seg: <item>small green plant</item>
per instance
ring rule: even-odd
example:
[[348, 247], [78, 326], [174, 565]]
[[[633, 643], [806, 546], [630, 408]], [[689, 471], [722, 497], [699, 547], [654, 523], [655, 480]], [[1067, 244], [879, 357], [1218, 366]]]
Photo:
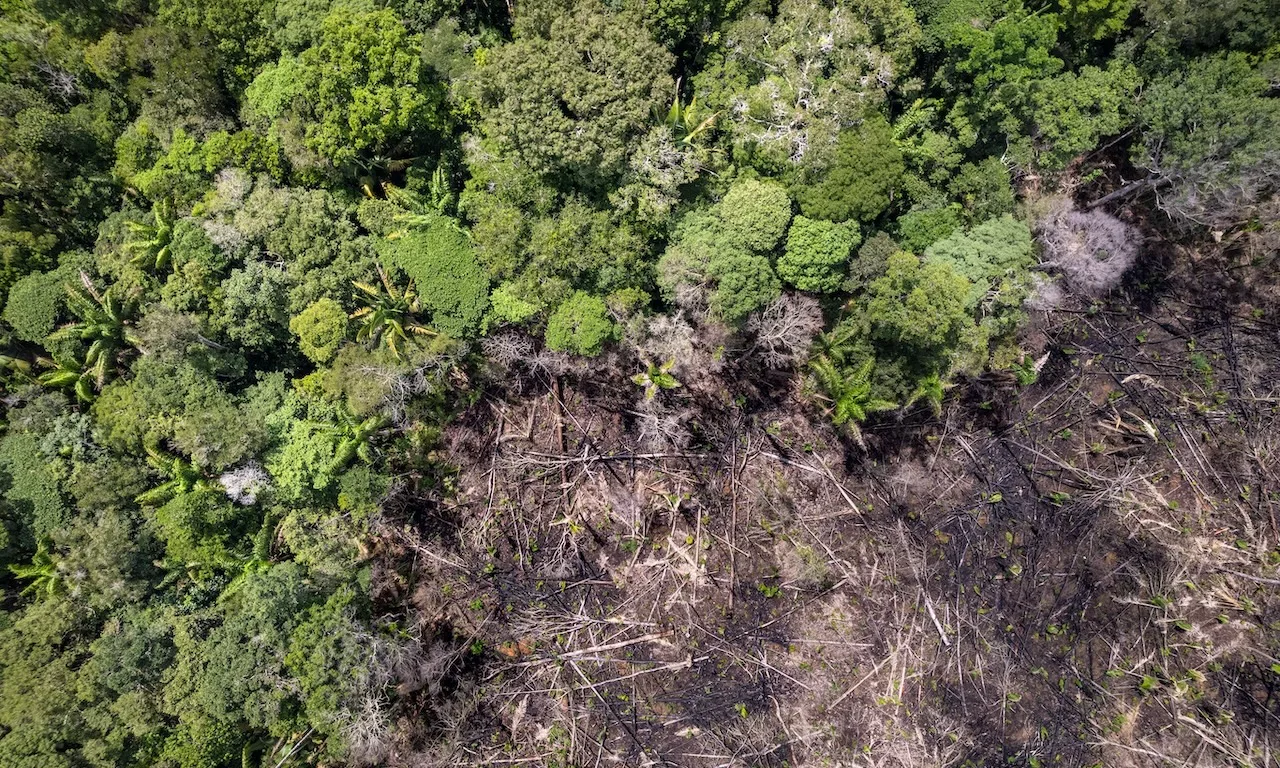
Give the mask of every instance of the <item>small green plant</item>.
[[1036, 360], [1031, 360], [1025, 357], [1021, 360], [1013, 362], [1010, 368], [1015, 377], [1017, 384], [1021, 387], [1026, 387], [1030, 386], [1036, 382], [1040, 371], [1046, 361], [1048, 356], [1046, 355]]
[[1149, 675], [1143, 675], [1142, 679], [1139, 685], [1139, 690], [1145, 695], [1151, 694], [1159, 685], [1159, 681], [1156, 677]]
[[779, 586], [770, 585], [762, 582], [757, 585], [757, 590], [766, 598], [772, 599], [778, 597], [782, 594], [782, 588]]
[[678, 388], [683, 385], [670, 373], [675, 365], [675, 359], [672, 358], [658, 366], [648, 362], [646, 371], [633, 376], [632, 381], [643, 388], [646, 402], [652, 401], [659, 391]]

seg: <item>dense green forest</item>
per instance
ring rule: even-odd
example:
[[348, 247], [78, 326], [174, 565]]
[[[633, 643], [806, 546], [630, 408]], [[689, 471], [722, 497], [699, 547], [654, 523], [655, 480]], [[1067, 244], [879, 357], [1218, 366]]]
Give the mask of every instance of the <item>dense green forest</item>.
[[1280, 324], [1280, 6], [1254, 0], [0, 0], [0, 408], [0, 765], [10, 768], [428, 765], [1268, 765], [1280, 755]]

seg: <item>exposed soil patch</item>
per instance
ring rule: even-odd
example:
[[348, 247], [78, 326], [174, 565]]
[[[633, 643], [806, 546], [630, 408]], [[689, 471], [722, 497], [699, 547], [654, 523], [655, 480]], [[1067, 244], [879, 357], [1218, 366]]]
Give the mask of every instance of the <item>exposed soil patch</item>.
[[[481, 400], [445, 434], [447, 459], [463, 468], [438, 500], [416, 514], [415, 603], [453, 628], [469, 667], [440, 722], [435, 758], [476, 764], [627, 765], [1165, 765], [1265, 764], [1280, 723], [1276, 672], [1277, 560], [1279, 335], [1249, 308], [1206, 306], [1166, 299], [1145, 308], [1108, 301], [1043, 315], [1027, 330], [1032, 358], [1046, 357], [1034, 384], [980, 378], [949, 398], [941, 419], [920, 409], [866, 426], [868, 452], [836, 434], [799, 400], [789, 379], [742, 389], [732, 367], [702, 372], [649, 406], [613, 360], [592, 369], [516, 370], [494, 376]], [[700, 414], [655, 434], [651, 413], [677, 414]]]

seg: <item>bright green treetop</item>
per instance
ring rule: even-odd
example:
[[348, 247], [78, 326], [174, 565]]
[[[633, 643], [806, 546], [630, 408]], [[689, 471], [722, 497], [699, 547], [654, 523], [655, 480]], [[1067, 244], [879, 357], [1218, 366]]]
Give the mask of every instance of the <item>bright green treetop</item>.
[[297, 121], [284, 127], [301, 131], [305, 148], [337, 166], [400, 154], [415, 132], [439, 130], [443, 124], [440, 89], [428, 82], [418, 50], [418, 38], [408, 33], [391, 10], [361, 12], [341, 5], [324, 19], [320, 42], [296, 57], [287, 55], [263, 70], [245, 92], [248, 115], [271, 122], [283, 119]]

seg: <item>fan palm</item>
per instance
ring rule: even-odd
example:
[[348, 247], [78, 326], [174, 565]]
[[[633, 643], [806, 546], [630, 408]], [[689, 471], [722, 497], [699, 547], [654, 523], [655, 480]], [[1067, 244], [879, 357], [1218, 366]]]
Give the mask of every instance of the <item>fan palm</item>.
[[336, 441], [334, 458], [329, 467], [330, 473], [336, 473], [347, 467], [357, 457], [367, 463], [373, 462], [372, 440], [388, 421], [386, 416], [378, 414], [362, 419], [344, 408], [339, 414], [339, 425], [329, 428], [328, 432]]
[[633, 376], [632, 381], [644, 389], [646, 402], [651, 401], [660, 390], [679, 388], [682, 384], [670, 373], [675, 365], [675, 359], [673, 358], [659, 365], [648, 362], [646, 371]]
[[696, 96], [686, 105], [681, 102], [679, 94], [679, 83], [677, 83], [677, 92], [665, 117], [661, 120], [672, 132], [676, 139], [683, 144], [692, 145], [695, 139], [712, 128], [718, 116], [718, 112], [704, 116], [704, 111], [699, 108]]
[[57, 388], [72, 388], [78, 398], [84, 402], [92, 402], [95, 396], [94, 381], [94, 372], [86, 369], [74, 360], [64, 360], [62, 361], [46, 361], [46, 363], [53, 366], [53, 370], [41, 374], [37, 379], [38, 383], [48, 387]]
[[193, 463], [179, 457], [167, 456], [157, 448], [148, 445], [148, 463], [154, 468], [170, 478], [160, 485], [135, 497], [136, 503], [146, 506], [159, 506], [180, 495], [191, 492], [217, 489], [216, 483], [206, 478]]
[[135, 302], [117, 300], [110, 288], [100, 294], [82, 271], [81, 276], [83, 288], [68, 286], [68, 306], [78, 319], [50, 334], [49, 340], [79, 339], [89, 344], [82, 363], [64, 362], [58, 364], [58, 368], [39, 377], [41, 383], [55, 387], [74, 386], [78, 396], [85, 401], [92, 400], [93, 388], [100, 389], [113, 371], [121, 354], [140, 342], [131, 332], [131, 319], [136, 309]]
[[153, 206], [150, 223], [128, 222], [129, 237], [124, 246], [127, 252], [133, 255], [131, 263], [149, 270], [159, 271], [168, 267], [171, 262], [171, 245], [175, 220], [173, 204], [168, 199], [162, 199]]
[[440, 164], [433, 173], [428, 190], [426, 195], [384, 183], [383, 188], [387, 199], [404, 211], [392, 217], [394, 221], [404, 227], [387, 235], [392, 240], [405, 236], [407, 229], [432, 225], [448, 214], [456, 205], [456, 196], [450, 186], [449, 176], [444, 166]]
[[874, 358], [869, 358], [856, 369], [850, 370], [837, 365], [829, 356], [821, 354], [809, 366], [814, 379], [825, 395], [820, 397], [830, 403], [825, 412], [836, 426], [840, 427], [861, 443], [861, 433], [858, 425], [866, 420], [871, 413], [890, 410], [898, 407], [895, 403], [873, 397], [873, 386], [870, 379], [875, 363]]
[[904, 407], [908, 407], [922, 400], [929, 406], [935, 417], [941, 416], [943, 400], [947, 389], [951, 388], [951, 384], [944, 382], [936, 372], [920, 381], [904, 405]]
[[39, 596], [53, 596], [63, 591], [65, 585], [63, 576], [50, 550], [51, 541], [46, 537], [42, 537], [37, 544], [37, 549], [30, 565], [11, 565], [8, 569], [20, 579], [33, 579], [22, 591], [23, 595], [33, 594]]
[[368, 343], [375, 346], [385, 342], [397, 359], [403, 359], [400, 345], [408, 340], [410, 335], [430, 336], [436, 333], [416, 321], [415, 315], [421, 310], [418, 298], [411, 283], [403, 290], [397, 289], [391, 282], [383, 268], [378, 266], [381, 286], [352, 281], [356, 288], [366, 295], [370, 304], [351, 313], [350, 317], [362, 321], [356, 335], [357, 341]]

